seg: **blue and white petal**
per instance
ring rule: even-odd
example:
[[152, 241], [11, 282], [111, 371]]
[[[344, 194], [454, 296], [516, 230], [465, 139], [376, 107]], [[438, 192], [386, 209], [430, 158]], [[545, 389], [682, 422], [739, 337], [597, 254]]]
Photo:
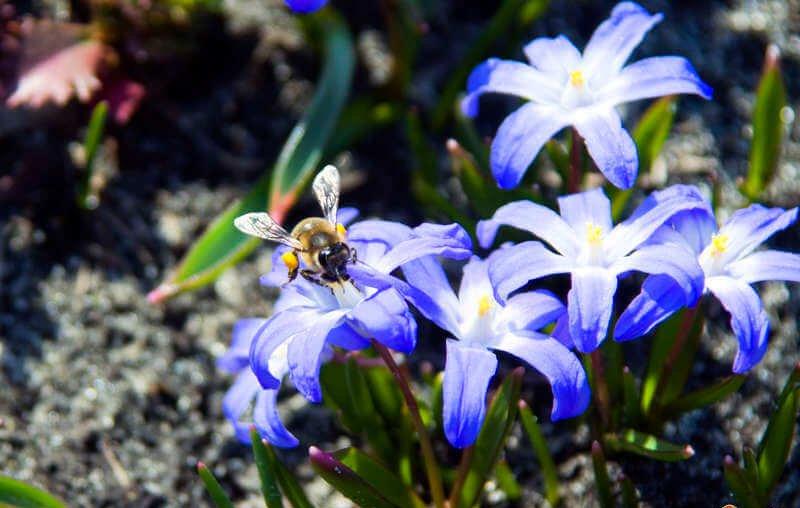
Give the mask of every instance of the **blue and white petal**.
[[706, 279], [706, 287], [712, 292], [731, 315], [731, 326], [739, 342], [739, 348], [733, 364], [733, 372], [739, 374], [747, 372], [760, 361], [767, 349], [767, 341], [769, 330], [769, 319], [756, 292], [746, 283], [728, 276], [715, 276]]
[[496, 371], [497, 361], [495, 354], [484, 348], [466, 347], [458, 341], [449, 339], [446, 346], [446, 359], [442, 390], [443, 402], [443, 422], [445, 434], [449, 442], [456, 448], [464, 448], [474, 443], [484, 420], [486, 408], [486, 396], [489, 383]]
[[580, 249], [580, 243], [574, 232], [563, 218], [549, 208], [529, 201], [516, 201], [499, 207], [490, 219], [480, 221], [477, 225], [476, 235], [483, 248], [489, 248], [494, 241], [499, 227], [505, 225], [530, 232], [552, 246], [558, 252], [563, 255], [572, 257], [577, 255]]
[[800, 255], [793, 253], [771, 250], [766, 250], [753, 253], [728, 265], [727, 269], [732, 276], [749, 284], [762, 281], [785, 281], [800, 282]]
[[566, 347], [556, 339], [534, 332], [519, 332], [505, 334], [490, 346], [494, 349], [502, 350], [519, 358], [544, 375], [550, 384], [553, 395], [553, 405], [551, 416], [552, 421], [578, 416], [586, 410], [590, 399], [590, 389], [584, 369], [577, 357]]
[[634, 184], [638, 171], [638, 156], [635, 145], [629, 133], [623, 128], [620, 116], [617, 112], [610, 108], [608, 109], [594, 109], [582, 113], [575, 118], [574, 125], [578, 132], [584, 139], [588, 151], [598, 168], [609, 181], [617, 187], [623, 189], [628, 189]]
[[646, 278], [643, 284], [642, 289], [617, 320], [614, 331], [614, 339], [621, 342], [635, 339], [648, 333], [671, 316], [678, 310], [686, 305], [685, 293], [672, 277], [665, 275], [653, 275]]
[[523, 48], [525, 55], [532, 66], [545, 73], [555, 75], [555, 81], [564, 82], [570, 72], [578, 68], [581, 62], [581, 53], [565, 36], [560, 35], [553, 38], [542, 37], [533, 40]]
[[571, 272], [575, 267], [574, 261], [551, 251], [538, 241], [527, 241], [495, 252], [489, 261], [489, 275], [497, 300], [503, 303], [510, 293], [531, 281], [548, 275]]
[[613, 298], [617, 288], [617, 279], [613, 272], [600, 268], [592, 267], [582, 267], [573, 271], [571, 279], [572, 287], [568, 294], [568, 309], [570, 334], [577, 349], [584, 353], [589, 353], [595, 350], [605, 338], [613, 307]]
[[297, 438], [285, 428], [277, 409], [277, 398], [278, 390], [260, 390], [256, 396], [256, 400], [253, 411], [253, 422], [261, 437], [266, 440], [272, 445], [283, 448], [288, 448], [297, 446], [299, 442]]
[[616, 105], [643, 99], [653, 98], [676, 94], [694, 94], [707, 99], [712, 99], [713, 91], [709, 85], [702, 81], [692, 65], [686, 58], [674, 56], [664, 56], [647, 58], [637, 61], [626, 67], [606, 86], [597, 91], [596, 99], [601, 102]]
[[292, 336], [288, 344], [287, 361], [290, 378], [298, 391], [311, 402], [318, 403], [322, 401], [322, 393], [319, 378], [319, 372], [327, 343], [326, 339], [331, 330], [339, 325], [345, 318], [348, 310], [337, 310], [320, 314], [312, 323], [306, 322], [307, 329]]

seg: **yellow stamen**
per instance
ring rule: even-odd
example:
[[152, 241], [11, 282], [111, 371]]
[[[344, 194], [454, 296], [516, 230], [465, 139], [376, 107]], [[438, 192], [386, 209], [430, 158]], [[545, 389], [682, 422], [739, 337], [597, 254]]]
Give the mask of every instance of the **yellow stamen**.
[[281, 255], [281, 259], [290, 271], [296, 270], [299, 264], [296, 254], [292, 251], [285, 253]]
[[344, 238], [345, 237], [347, 232], [345, 227], [340, 223], [337, 223], [336, 228], [336, 230], [339, 235]]
[[711, 241], [711, 245], [710, 254], [715, 257], [719, 256], [725, 252], [726, 252], [729, 246], [729, 239], [728, 235], [724, 234], [716, 234], [712, 236]]
[[492, 308], [494, 304], [492, 298], [488, 295], [483, 295], [480, 299], [478, 303], [478, 313], [479, 317], [484, 317]]
[[585, 78], [581, 70], [575, 70], [570, 72], [569, 76], [570, 80], [570, 84], [574, 87], [581, 87], [586, 83]]
[[601, 227], [594, 224], [590, 222], [586, 222], [586, 236], [587, 242], [591, 245], [598, 245], [602, 240], [603, 232]]

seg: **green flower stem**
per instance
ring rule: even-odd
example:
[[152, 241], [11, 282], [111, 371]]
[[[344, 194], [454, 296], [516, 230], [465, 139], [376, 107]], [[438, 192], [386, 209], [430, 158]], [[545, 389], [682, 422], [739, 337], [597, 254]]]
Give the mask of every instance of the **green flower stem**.
[[601, 349], [597, 347], [590, 355], [592, 370], [592, 378], [594, 382], [593, 393], [594, 391], [597, 407], [603, 428], [608, 428], [610, 421], [610, 394], [608, 384], [605, 375], [605, 365]]
[[461, 491], [469, 471], [474, 451], [474, 445], [472, 445], [463, 450], [460, 463], [458, 469], [458, 473], [456, 479], [451, 488], [450, 492], [450, 496], [448, 500], [448, 507], [457, 507], [459, 504], [459, 500], [461, 495]]
[[698, 312], [699, 304], [694, 307], [686, 310], [682, 319], [679, 330], [662, 368], [654, 393], [652, 400], [656, 406], [656, 415], [660, 410], [660, 401], [662, 394], [666, 388], [668, 383], [674, 366], [686, 344], [691, 334], [692, 327]]
[[572, 131], [570, 154], [570, 164], [567, 185], [567, 189], [569, 193], [574, 193], [579, 192], [582, 178], [582, 153], [583, 139], [575, 128], [573, 126]]
[[432, 498], [436, 508], [445, 508], [445, 499], [441, 475], [434, 453], [430, 438], [421, 417], [416, 400], [411, 390], [407, 377], [394, 360], [390, 351], [376, 340], [372, 339], [372, 345], [384, 361], [395, 378], [404, 397], [414, 426], [419, 437], [422, 454]]

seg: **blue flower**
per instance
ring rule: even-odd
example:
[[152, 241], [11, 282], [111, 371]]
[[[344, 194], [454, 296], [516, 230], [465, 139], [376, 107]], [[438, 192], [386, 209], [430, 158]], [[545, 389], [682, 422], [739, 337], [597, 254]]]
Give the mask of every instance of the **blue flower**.
[[513, 202], [498, 209], [491, 219], [479, 222], [476, 234], [483, 248], [491, 245], [501, 224], [531, 232], [549, 244], [554, 251], [538, 241], [527, 241], [499, 251], [489, 260], [489, 275], [499, 300], [503, 301], [513, 291], [536, 279], [553, 274], [570, 273], [572, 287], [568, 294], [569, 333], [577, 349], [585, 353], [593, 351], [604, 340], [611, 315], [618, 277], [632, 271], [669, 274], [679, 284], [682, 298], [693, 304], [701, 294], [703, 281], [702, 272], [690, 250], [682, 244], [642, 245], [664, 222], [677, 213], [702, 207], [703, 201], [688, 193], [678, 192], [644, 211], [638, 211], [630, 218], [614, 227], [611, 218], [610, 202], [600, 188], [559, 198], [560, 215], [541, 205], [526, 201]]
[[497, 359], [492, 350], [504, 351], [526, 362], [544, 375], [551, 384], [554, 400], [551, 417], [556, 420], [577, 416], [585, 410], [589, 402], [590, 392], [586, 376], [580, 362], [569, 348], [554, 338], [536, 331], [559, 318], [565, 311], [563, 304], [553, 295], [545, 291], [530, 292], [512, 297], [504, 305], [496, 300], [487, 272], [488, 262], [473, 257], [465, 266], [458, 295], [454, 293], [441, 266], [433, 259], [420, 260], [407, 266], [405, 270], [406, 278], [410, 284], [431, 296], [430, 304], [439, 307], [435, 311], [429, 308], [420, 310], [437, 317], [434, 322], [453, 336], [446, 342], [446, 361], [443, 384], [443, 417], [445, 434], [452, 445], [459, 448], [469, 446], [475, 441], [484, 419], [486, 394], [489, 383], [496, 371]]
[[322, 8], [327, 2], [327, 0], [284, 0], [285, 4], [295, 12], [305, 14], [314, 12]]
[[674, 56], [652, 57], [624, 66], [631, 53], [650, 29], [663, 18], [661, 14], [651, 15], [635, 2], [621, 2], [613, 9], [611, 16], [597, 28], [582, 54], [563, 36], [535, 39], [523, 49], [530, 64], [493, 58], [477, 66], [468, 78], [467, 93], [461, 107], [467, 116], [477, 116], [479, 96], [488, 92], [516, 95], [530, 101], [506, 118], [499, 128], [491, 149], [491, 166], [500, 188], [508, 189], [516, 187], [545, 142], [566, 126], [574, 126], [584, 139], [589, 153], [600, 170], [612, 184], [620, 188], [630, 188], [636, 179], [638, 164], [636, 148], [630, 135], [622, 126], [620, 117], [614, 108], [621, 103], [673, 94], [690, 93], [710, 99], [712, 89], [700, 79], [691, 64], [685, 58]]
[[[222, 401], [223, 412], [234, 428], [236, 437], [243, 443], [250, 444], [249, 427], [255, 425], [261, 436], [278, 447], [292, 447], [298, 445], [298, 440], [284, 426], [279, 417], [276, 404], [278, 388], [263, 390], [249, 365], [249, 351], [254, 337], [265, 331], [266, 319], [247, 318], [238, 321], [234, 326], [232, 342], [228, 351], [216, 361], [219, 369], [237, 376], [234, 383], [226, 393]], [[273, 371], [282, 377], [287, 371], [285, 350], [273, 357]], [[249, 420], [243, 417], [252, 406], [252, 415]]]
[[[731, 315], [731, 325], [740, 345], [733, 366], [734, 373], [744, 373], [757, 364], [766, 352], [769, 321], [758, 295], [751, 286], [754, 282], [773, 280], [800, 282], [800, 255], [773, 250], [753, 251], [775, 233], [786, 228], [797, 220], [798, 209], [785, 210], [754, 205], [734, 212], [718, 231], [710, 203], [701, 209], [676, 215], [649, 240], [650, 244], [682, 243], [693, 253], [703, 271], [705, 279], [704, 291], [713, 294]], [[681, 293], [671, 277], [664, 275], [654, 275], [646, 279], [639, 294], [620, 317], [615, 328], [615, 339], [621, 341], [631, 340], [644, 335], [679, 309], [689, 304], [675, 295]], [[649, 200], [649, 207], [670, 198], [668, 190], [653, 194]], [[699, 197], [700, 193], [696, 188], [686, 187]]]
[[[248, 355], [251, 372], [241, 374], [242, 386], [232, 398], [230, 409], [225, 411], [238, 430], [242, 426], [237, 422], [246, 409], [238, 410], [244, 403], [235, 406], [234, 402], [257, 396], [267, 397], [253, 389], [253, 379], [271, 398], [261, 405], [271, 411], [254, 414], [256, 426], [268, 440], [277, 446], [295, 446], [297, 442], [280, 433], [285, 430], [274, 409], [274, 396], [286, 373], [299, 392], [312, 402], [319, 403], [322, 397], [319, 376], [320, 365], [331, 356], [333, 346], [354, 350], [368, 348], [372, 338], [397, 351], [408, 353], [415, 348], [417, 326], [402, 294], [391, 286], [371, 287], [354, 277], [354, 281], [327, 288], [300, 278], [286, 285], [275, 304], [274, 313], [257, 328], [249, 343]], [[413, 229], [395, 222], [371, 220], [353, 224], [348, 233], [348, 244], [358, 252], [359, 264], [348, 266], [348, 272], [357, 267], [366, 267], [394, 280], [391, 272], [402, 265], [421, 257], [439, 255], [465, 260], [471, 253], [471, 243], [465, 231], [459, 225], [441, 226], [425, 224]], [[278, 248], [273, 256], [273, 271], [262, 278], [262, 283], [275, 286], [286, 281], [286, 272], [278, 261], [284, 249]]]

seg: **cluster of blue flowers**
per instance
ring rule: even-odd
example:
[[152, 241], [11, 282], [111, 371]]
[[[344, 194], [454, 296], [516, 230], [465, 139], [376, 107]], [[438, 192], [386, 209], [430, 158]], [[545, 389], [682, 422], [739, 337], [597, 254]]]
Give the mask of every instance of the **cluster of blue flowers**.
[[[613, 225], [609, 198], [599, 188], [558, 198], [559, 213], [528, 200], [509, 203], [478, 224], [476, 234], [482, 248], [491, 248], [501, 225], [529, 232], [537, 239], [498, 247], [485, 260], [475, 256], [469, 234], [460, 225], [423, 224], [414, 228], [395, 222], [368, 220], [352, 223], [357, 213], [351, 209], [340, 209], [338, 221], [348, 225], [347, 243], [358, 251], [358, 261], [346, 267], [353, 283], [324, 287], [300, 278], [283, 287], [271, 317], [237, 322], [230, 351], [218, 361], [220, 367], [238, 376], [222, 404], [241, 441], [247, 441], [251, 423], [272, 444], [287, 448], [299, 442], [282, 424], [276, 408], [276, 395], [286, 374], [299, 392], [314, 404], [321, 401], [319, 366], [333, 357], [334, 348], [352, 351], [370, 348], [372, 339], [404, 355], [413, 352], [417, 339], [417, 321], [410, 307], [448, 333], [443, 393], [443, 420], [446, 438], [459, 449], [474, 443], [485, 415], [487, 389], [498, 365], [494, 350], [509, 353], [547, 377], [553, 392], [552, 420], [571, 418], [585, 412], [591, 398], [586, 373], [576, 353], [592, 353], [608, 335], [618, 282], [636, 272], [647, 274], [638, 296], [621, 313], [611, 333], [616, 341], [628, 341], [645, 335], [679, 309], [696, 306], [704, 295], [711, 292], [731, 315], [731, 326], [740, 346], [732, 370], [742, 374], [758, 363], [766, 351], [769, 321], [752, 283], [768, 280], [800, 281], [800, 255], [772, 250], [754, 250], [772, 235], [795, 222], [798, 211], [752, 205], [736, 212], [719, 228], [710, 203], [695, 186], [678, 185], [650, 194], [626, 221]], [[709, 99], [712, 92], [683, 57], [655, 57], [624, 66], [634, 47], [661, 18], [630, 2], [620, 3], [595, 32], [582, 55], [565, 37], [535, 39], [524, 48], [531, 65], [491, 59], [477, 67], [470, 77], [463, 109], [469, 116], [477, 113], [478, 97], [485, 92], [511, 93], [530, 100], [502, 123], [492, 145], [491, 166], [500, 188], [515, 187], [544, 143], [565, 126], [573, 125], [585, 140], [588, 151], [607, 180], [621, 188], [632, 187], [638, 170], [636, 148], [613, 107], [623, 102], [669, 94], [692, 93]], [[529, 289], [530, 282], [554, 274], [569, 274], [572, 283], [565, 304], [551, 292]], [[454, 291], [439, 259], [466, 260], [458, 291]], [[279, 261], [283, 248], [276, 249], [272, 272], [262, 278], [262, 284], [278, 286], [287, 276]]]

